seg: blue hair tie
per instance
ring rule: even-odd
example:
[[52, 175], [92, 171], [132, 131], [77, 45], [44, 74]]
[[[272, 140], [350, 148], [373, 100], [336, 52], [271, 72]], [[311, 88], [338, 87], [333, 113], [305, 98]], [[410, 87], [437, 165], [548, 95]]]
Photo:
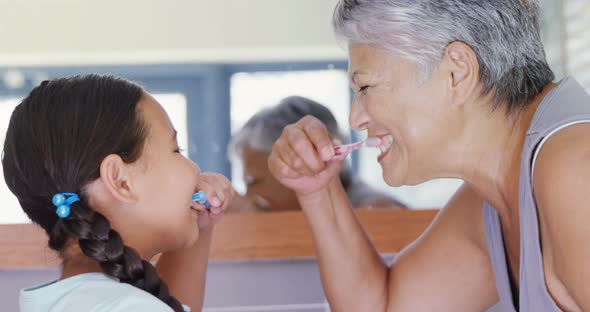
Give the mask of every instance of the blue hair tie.
[[56, 193], [52, 198], [52, 202], [57, 208], [56, 213], [61, 219], [67, 218], [70, 214], [70, 205], [80, 200], [79, 196], [74, 193]]

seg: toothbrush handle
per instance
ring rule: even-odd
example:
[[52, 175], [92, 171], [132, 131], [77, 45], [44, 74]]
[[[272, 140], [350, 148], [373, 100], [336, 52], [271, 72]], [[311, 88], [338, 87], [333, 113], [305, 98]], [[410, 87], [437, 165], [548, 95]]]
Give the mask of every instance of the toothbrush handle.
[[206, 209], [210, 209], [210, 203], [206, 200], [206, 196], [204, 192], [202, 191], [200, 191], [192, 195], [192, 200], [204, 205]]
[[365, 145], [364, 144], [364, 141], [359, 142], [350, 144], [335, 146], [335, 155], [333, 158], [334, 160], [345, 159], [347, 155], [360, 148]]

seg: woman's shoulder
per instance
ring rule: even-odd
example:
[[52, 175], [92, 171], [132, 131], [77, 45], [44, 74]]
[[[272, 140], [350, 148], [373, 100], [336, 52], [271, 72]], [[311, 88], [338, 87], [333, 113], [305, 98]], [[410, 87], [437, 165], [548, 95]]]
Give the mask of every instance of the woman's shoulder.
[[[584, 182], [590, 179], [590, 144], [587, 143], [590, 136], [590, 122], [586, 122], [573, 125], [563, 129], [550, 136], [539, 148], [534, 159], [533, 175], [532, 175], [535, 194], [536, 199], [543, 201], [544, 197], [556, 197], [550, 195], [558, 193], [561, 198], [564, 192], [570, 192], [579, 188], [586, 189], [588, 184]], [[579, 196], [586, 192], [578, 192]], [[552, 198], [545, 198], [549, 200]]]
[[122, 283], [101, 273], [89, 273], [58, 281], [35, 288], [21, 291], [21, 311], [93, 311], [98, 312], [105, 311], [172, 311], [169, 307], [159, 299], [145, 291], [128, 284]]
[[590, 123], [581, 123], [563, 129], [551, 136], [542, 147], [538, 154], [534, 170], [533, 180], [534, 196], [538, 213], [544, 257], [547, 252], [551, 254], [546, 258], [552, 259], [552, 270], [571, 296], [575, 298], [581, 298], [577, 304], [583, 306], [590, 306], [590, 293], [584, 282], [590, 279], [590, 271], [579, 270], [590, 261], [590, 246], [587, 242], [590, 232], [587, 222], [590, 218], [590, 211], [589, 207], [590, 195], [588, 188], [590, 184], [590, 145], [588, 141], [590, 134]]

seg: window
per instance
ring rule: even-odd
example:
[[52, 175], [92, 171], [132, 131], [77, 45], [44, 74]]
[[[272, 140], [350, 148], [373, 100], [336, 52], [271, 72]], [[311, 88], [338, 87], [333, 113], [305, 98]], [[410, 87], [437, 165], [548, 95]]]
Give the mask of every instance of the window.
[[187, 121], [187, 101], [185, 96], [180, 93], [157, 93], [153, 94], [154, 98], [163, 106], [177, 132], [177, 138], [179, 146], [183, 150], [182, 154], [186, 157], [188, 157], [188, 144]]
[[590, 92], [590, 34], [588, 30], [590, 29], [590, 2], [587, 0], [563, 0], [562, 7], [562, 63], [565, 68], [565, 73], [572, 75]]

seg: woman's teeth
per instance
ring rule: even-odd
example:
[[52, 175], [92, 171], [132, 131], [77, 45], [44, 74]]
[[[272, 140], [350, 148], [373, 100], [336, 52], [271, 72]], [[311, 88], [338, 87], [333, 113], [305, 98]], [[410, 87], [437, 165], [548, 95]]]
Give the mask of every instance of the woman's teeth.
[[392, 135], [388, 135], [381, 138], [381, 144], [379, 147], [381, 153], [384, 153], [392, 146], [393, 142], [393, 137]]

